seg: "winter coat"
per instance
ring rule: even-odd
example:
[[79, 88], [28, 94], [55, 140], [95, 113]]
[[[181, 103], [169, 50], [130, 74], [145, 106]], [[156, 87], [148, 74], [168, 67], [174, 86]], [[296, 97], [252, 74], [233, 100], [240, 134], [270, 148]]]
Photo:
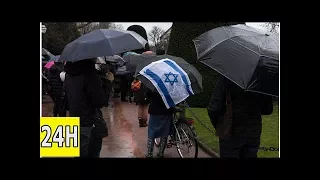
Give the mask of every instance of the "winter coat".
[[94, 66], [94, 62], [90, 60], [83, 60], [73, 63], [67, 63], [65, 68], [66, 74], [65, 84], [66, 94], [68, 99], [69, 111], [71, 117], [80, 117], [80, 126], [85, 127], [92, 127], [94, 120], [96, 116], [96, 109], [99, 109], [103, 107], [105, 102], [105, 98], [100, 82], [100, 80]]
[[241, 88], [229, 80], [222, 76], [219, 76], [215, 87], [212, 93], [208, 108], [208, 112], [213, 125], [216, 126], [216, 122], [219, 116], [223, 116], [226, 111], [226, 87], [228, 87], [230, 91], [231, 95], [233, 115], [232, 126], [232, 135], [246, 135], [253, 136], [260, 135], [262, 130], [262, 120], [261, 115], [267, 115], [271, 114], [273, 110], [273, 106], [272, 97], [257, 93], [251, 92], [246, 92]]

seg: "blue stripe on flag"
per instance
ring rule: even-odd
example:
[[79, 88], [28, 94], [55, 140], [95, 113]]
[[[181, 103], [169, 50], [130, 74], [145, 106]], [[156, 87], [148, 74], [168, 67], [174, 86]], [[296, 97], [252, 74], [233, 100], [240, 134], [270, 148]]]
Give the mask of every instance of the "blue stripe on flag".
[[151, 77], [157, 84], [160, 89], [164, 95], [168, 105], [170, 106], [168, 107], [172, 107], [176, 105], [175, 104], [172, 99], [165, 85], [159, 76], [155, 74], [155, 73], [148, 69], [145, 72], [145, 74]]
[[189, 95], [193, 95], [194, 94], [190, 91], [189, 87], [190, 89], [190, 85], [189, 85], [185, 75], [175, 64], [168, 60], [163, 61], [168, 64], [170, 66], [181, 75], [182, 79], [186, 86], [187, 92], [188, 90]]

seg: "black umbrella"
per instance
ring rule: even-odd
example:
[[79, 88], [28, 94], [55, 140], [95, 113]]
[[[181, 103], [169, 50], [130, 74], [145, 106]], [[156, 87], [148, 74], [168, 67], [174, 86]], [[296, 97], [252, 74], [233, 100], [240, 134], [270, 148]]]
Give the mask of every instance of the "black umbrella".
[[107, 29], [99, 29], [86, 34], [80, 37], [67, 45], [63, 51], [60, 59], [62, 60], [75, 62], [80, 60], [94, 58], [104, 56], [110, 56], [124, 52], [137, 49], [144, 48], [147, 41], [142, 37], [138, 34], [132, 31], [127, 31]]
[[279, 36], [275, 34], [267, 34], [254, 28], [244, 25], [235, 25], [233, 26], [224, 26], [213, 29], [199, 36], [193, 40], [196, 49], [198, 60], [216, 71], [232, 81], [242, 88], [247, 91], [252, 91], [274, 96], [279, 96]]
[[[126, 55], [125, 56], [124, 54], [123, 59], [126, 63], [127, 71], [130, 71], [131, 73], [138, 74], [138, 73], [141, 69], [152, 62], [159, 60], [157, 56], [153, 54], [139, 54], [134, 53]], [[140, 66], [139, 71], [138, 70], [137, 72], [137, 68], [138, 64]]]
[[[174, 61], [186, 72], [190, 80], [192, 89], [194, 93], [198, 93], [202, 92], [202, 77], [198, 70], [193, 66], [187, 62], [183, 59], [182, 58], [169, 55], [159, 55], [161, 56], [147, 54], [143, 54], [141, 55], [134, 55], [142, 58], [140, 59], [135, 59], [137, 63], [136, 66], [135, 74], [138, 79], [146, 86], [153, 91], [156, 91], [156, 89], [152, 83], [148, 79], [138, 73], [143, 69], [143, 68], [151, 63], [162, 59], [166, 59], [166, 58]], [[127, 55], [134, 57], [132, 55]], [[130, 63], [130, 61], [129, 60], [128, 64]], [[127, 66], [128, 69], [128, 65]]]

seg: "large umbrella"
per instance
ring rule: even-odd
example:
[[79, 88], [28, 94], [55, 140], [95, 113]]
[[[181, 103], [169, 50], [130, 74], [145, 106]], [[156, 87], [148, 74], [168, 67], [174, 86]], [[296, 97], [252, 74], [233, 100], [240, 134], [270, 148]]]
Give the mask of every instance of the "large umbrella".
[[111, 56], [106, 56], [105, 59], [106, 62], [114, 63], [120, 65], [118, 66], [123, 66], [125, 63], [124, 59], [120, 56], [118, 55], [115, 55]]
[[126, 31], [107, 29], [99, 29], [86, 34], [80, 37], [67, 45], [63, 51], [60, 58], [66, 61], [70, 61], [75, 62], [80, 60], [94, 58], [104, 56], [110, 56], [124, 52], [136, 49], [144, 48], [147, 41], [137, 33], [130, 31]]
[[53, 56], [47, 49], [43, 48], [42, 49], [42, 55], [46, 55], [51, 57], [52, 56]]
[[55, 56], [51, 57], [52, 58], [48, 61], [58, 62], [60, 57], [60, 55]]
[[158, 61], [164, 59], [168, 59], [172, 60], [178, 64], [187, 74], [190, 80], [192, 89], [194, 93], [198, 93], [202, 92], [202, 77], [198, 70], [193, 66], [180, 57], [177, 57], [169, 55], [162, 55], [158, 56], [154, 55], [143, 54], [138, 56], [142, 57], [138, 62], [137, 60], [138, 64], [136, 66], [136, 77], [146, 86], [153, 91], [156, 91], [156, 89], [152, 83], [148, 79], [138, 73], [143, 69], [143, 68], [153, 62]]
[[[157, 56], [152, 54], [142, 54], [132, 53], [123, 56], [123, 59], [126, 63], [127, 71], [129, 71], [136, 74], [145, 66], [151, 63], [151, 62], [159, 60]], [[138, 69], [137, 70], [137, 65], [139, 64], [139, 62], [141, 67]]]
[[279, 96], [279, 36], [275, 34], [267, 34], [254, 28], [244, 25], [235, 25], [233, 26], [224, 26], [213, 29], [199, 36], [193, 40], [196, 50], [198, 60], [216, 71], [232, 81], [246, 91], [252, 91], [274, 96]]
[[55, 56], [47, 50], [48, 49], [42, 48], [42, 56], [47, 60], [49, 60]]

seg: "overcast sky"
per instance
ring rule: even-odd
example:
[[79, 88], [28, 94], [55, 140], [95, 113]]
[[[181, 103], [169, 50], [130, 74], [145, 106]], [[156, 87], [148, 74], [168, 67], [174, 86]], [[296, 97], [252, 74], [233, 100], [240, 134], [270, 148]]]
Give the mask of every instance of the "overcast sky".
[[[129, 26], [134, 25], [140, 25], [144, 27], [148, 34], [148, 32], [150, 32], [153, 26], [158, 26], [165, 30], [165, 31], [171, 27], [172, 26], [172, 22], [160, 22], [162, 23], [152, 22], [148, 23], [142, 22], [137, 22], [121, 23], [117, 23], [116, 21], [116, 24], [121, 24], [124, 28], [125, 31]], [[261, 29], [266, 29], [260, 25], [262, 25], [265, 23], [258, 22], [256, 23], [245, 23], [249, 26], [250, 26]]]

